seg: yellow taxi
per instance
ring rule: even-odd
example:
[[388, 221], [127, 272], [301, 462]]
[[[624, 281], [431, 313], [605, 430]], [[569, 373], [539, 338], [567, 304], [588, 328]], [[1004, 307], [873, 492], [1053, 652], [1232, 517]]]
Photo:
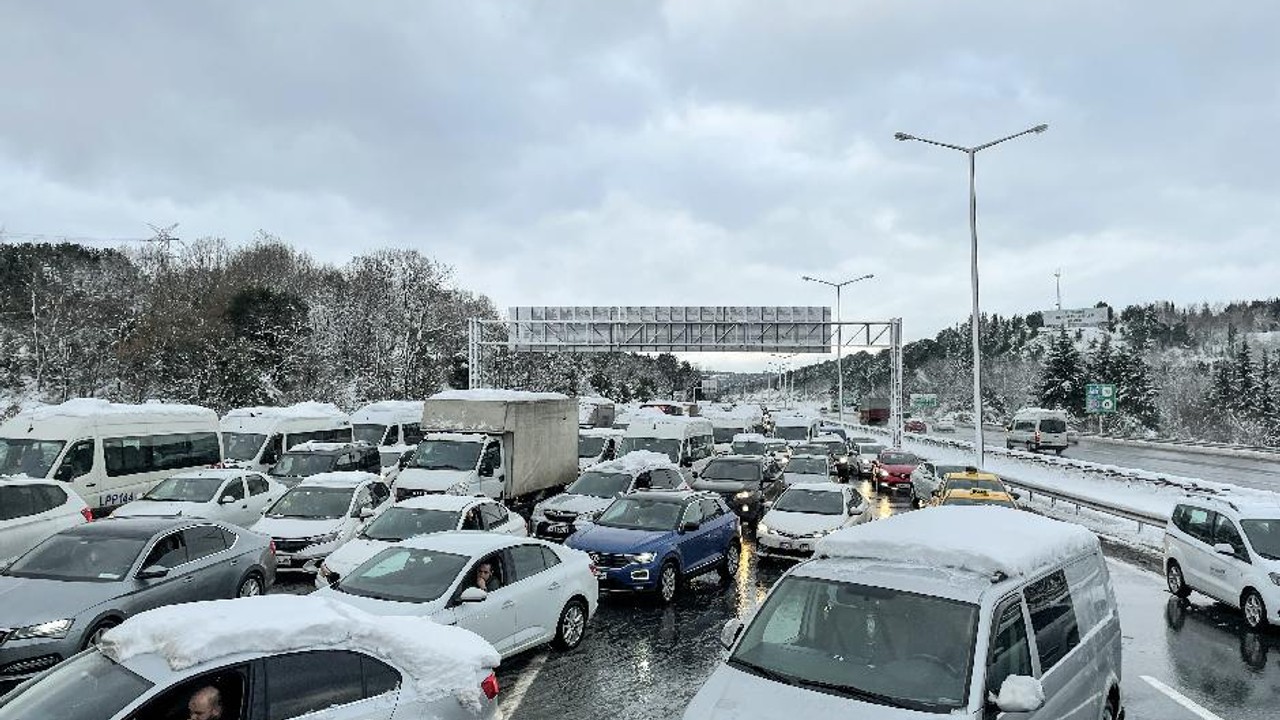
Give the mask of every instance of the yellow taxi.
[[961, 505], [992, 504], [1016, 507], [1016, 495], [1009, 490], [996, 474], [980, 471], [973, 467], [966, 467], [963, 472], [953, 472], [945, 475], [943, 481], [935, 493], [933, 505]]

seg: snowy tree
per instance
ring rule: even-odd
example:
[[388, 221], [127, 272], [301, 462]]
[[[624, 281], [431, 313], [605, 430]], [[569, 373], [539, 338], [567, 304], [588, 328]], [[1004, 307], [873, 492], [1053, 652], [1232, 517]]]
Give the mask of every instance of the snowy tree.
[[1038, 401], [1041, 406], [1053, 409], [1066, 409], [1071, 415], [1082, 416], [1084, 409], [1084, 376], [1085, 370], [1081, 355], [1063, 328], [1054, 339], [1044, 363], [1039, 384]]

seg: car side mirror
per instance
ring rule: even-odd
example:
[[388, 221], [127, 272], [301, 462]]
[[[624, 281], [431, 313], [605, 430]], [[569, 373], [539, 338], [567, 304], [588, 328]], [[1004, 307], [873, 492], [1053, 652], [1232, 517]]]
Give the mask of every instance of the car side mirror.
[[700, 523], [696, 521], [690, 521], [682, 524], [681, 528], [681, 532], [692, 532], [696, 531], [700, 529]]
[[143, 569], [137, 574], [138, 579], [145, 580], [157, 579], [165, 577], [169, 574], [170, 570], [162, 566], [154, 565]]
[[720, 635], [720, 643], [726, 649], [730, 649], [736, 641], [744, 627], [743, 623], [735, 617], [726, 622]]
[[459, 603], [476, 603], [485, 601], [487, 598], [487, 592], [477, 587], [468, 587], [462, 591], [459, 597]]
[[1019, 500], [1021, 497], [1021, 493], [1020, 493], [1016, 491], [1010, 491], [1010, 496], [1015, 500]]
[[397, 463], [399, 468], [402, 469], [406, 468], [411, 462], [413, 458], [412, 454], [406, 454], [400, 458]]
[[237, 499], [230, 495], [226, 495], [219, 500], [219, 504], [233, 504]]
[[1236, 555], [1236, 551], [1234, 547], [1227, 543], [1216, 543], [1213, 547], [1214, 552], [1221, 555], [1233, 556]]
[[1033, 677], [1016, 675], [1010, 675], [1003, 681], [998, 696], [990, 693], [989, 700], [994, 703], [1001, 712], [1010, 713], [1019, 713], [1032, 712], [1040, 709], [1045, 703], [1045, 693], [1041, 681]]
[[680, 465], [682, 467], [691, 467], [693, 463], [692, 458], [688, 457], [681, 458]]
[[375, 514], [373, 509], [369, 507], [360, 507], [353, 516], [365, 521], [370, 518]]

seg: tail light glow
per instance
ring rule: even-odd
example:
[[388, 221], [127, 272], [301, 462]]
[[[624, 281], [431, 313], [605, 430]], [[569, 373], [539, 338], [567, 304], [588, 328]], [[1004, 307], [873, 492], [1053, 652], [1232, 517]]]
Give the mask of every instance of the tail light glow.
[[487, 699], [492, 700], [496, 698], [500, 691], [499, 684], [496, 674], [491, 672], [481, 684], [481, 688]]
[[93, 522], [94, 518], [92, 511], [89, 507], [86, 506], [80, 511], [86, 522]]

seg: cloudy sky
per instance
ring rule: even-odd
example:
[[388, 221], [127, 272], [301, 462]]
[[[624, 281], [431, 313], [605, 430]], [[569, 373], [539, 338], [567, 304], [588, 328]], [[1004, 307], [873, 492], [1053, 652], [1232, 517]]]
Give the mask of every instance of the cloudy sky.
[[1280, 279], [1277, 125], [1280, 120], [1280, 2], [1131, 2], [778, 2], [731, 0], [498, 2], [85, 2], [0, 2], [0, 225], [10, 232], [103, 237], [145, 237], [149, 224], [181, 223], [178, 235], [246, 241], [263, 228], [329, 262], [382, 246], [412, 247], [452, 263], [460, 284], [487, 294], [499, 304], [829, 304], [830, 290], [799, 280], [802, 273], [840, 280], [872, 271], [878, 277], [848, 289], [846, 319], [903, 318], [907, 340], [927, 336], [967, 317], [970, 286], [965, 155], [892, 138], [896, 130], [972, 146], [1045, 121], [1051, 128], [977, 156], [984, 310], [1008, 314], [1053, 307], [1055, 268], [1062, 268], [1064, 306], [1152, 301], [1207, 302], [1275, 296]]

